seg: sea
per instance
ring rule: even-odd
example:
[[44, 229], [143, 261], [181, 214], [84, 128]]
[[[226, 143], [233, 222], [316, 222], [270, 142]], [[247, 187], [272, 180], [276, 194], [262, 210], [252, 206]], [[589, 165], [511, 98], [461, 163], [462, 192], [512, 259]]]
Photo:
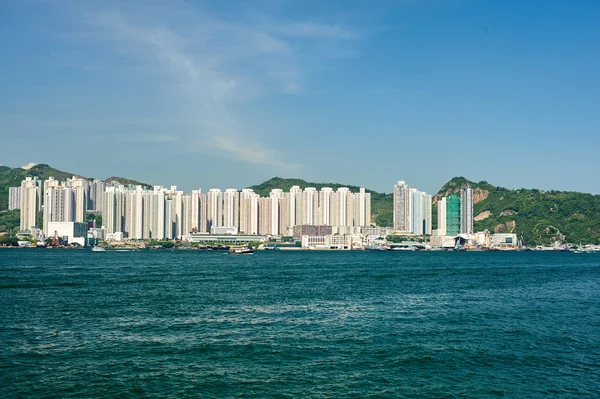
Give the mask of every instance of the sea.
[[47, 249], [0, 249], [0, 398], [499, 398], [600, 398], [600, 254], [526, 252], [261, 251], [250, 255], [230, 255], [217, 251], [151, 250], [131, 252]]

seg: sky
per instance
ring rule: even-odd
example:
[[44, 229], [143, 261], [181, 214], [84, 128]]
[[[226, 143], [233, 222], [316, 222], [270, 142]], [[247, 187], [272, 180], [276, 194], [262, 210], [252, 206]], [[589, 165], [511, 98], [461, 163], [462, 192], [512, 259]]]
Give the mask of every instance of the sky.
[[600, 193], [600, 134], [600, 51], [600, 2], [593, 0], [533, 1], [511, 0], [337, 0], [321, 1], [301, 0], [215, 1], [185, 0], [2, 0], [0, 8], [0, 164], [16, 167], [33, 162], [95, 178], [122, 176], [157, 185], [177, 185], [180, 189], [243, 188], [277, 176], [361, 186], [388, 193], [399, 179], [412, 186], [433, 194], [454, 175], [511, 188], [540, 188]]

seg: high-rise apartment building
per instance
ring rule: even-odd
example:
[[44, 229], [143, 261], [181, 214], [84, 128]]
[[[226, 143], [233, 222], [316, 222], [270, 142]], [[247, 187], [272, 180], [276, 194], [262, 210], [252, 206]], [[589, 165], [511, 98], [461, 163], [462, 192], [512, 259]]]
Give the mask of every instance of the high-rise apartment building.
[[446, 235], [453, 236], [457, 236], [460, 232], [461, 218], [461, 201], [459, 197], [453, 194], [447, 198], [446, 203]]
[[104, 192], [106, 189], [106, 183], [98, 179], [92, 181], [89, 185], [89, 192], [88, 209], [99, 212], [103, 211], [103, 204]]
[[447, 199], [444, 197], [439, 200], [437, 204], [438, 206], [438, 221], [437, 230], [439, 236], [445, 236], [447, 231], [447, 215], [446, 211], [447, 203]]
[[223, 194], [223, 227], [239, 227], [239, 192], [235, 189], [227, 189]]
[[302, 189], [298, 186], [292, 186], [290, 190], [289, 204], [290, 206], [289, 216], [290, 220], [289, 225], [291, 227], [302, 224]]
[[219, 189], [214, 188], [209, 190], [208, 195], [207, 201], [208, 211], [208, 226], [209, 230], [214, 227], [223, 227], [223, 192]]
[[272, 210], [273, 202], [272, 198], [264, 198], [260, 197], [262, 198], [258, 198], [258, 217], [259, 221], [258, 226], [258, 234], [263, 235], [268, 235], [277, 234], [272, 231], [273, 224], [272, 222], [273, 212]]
[[411, 232], [410, 207], [410, 189], [404, 181], [400, 181], [394, 186], [393, 197], [393, 226], [394, 230], [404, 232]]
[[255, 193], [252, 189], [243, 189], [240, 195], [240, 213], [239, 220], [240, 218], [239, 230], [241, 233], [248, 234], [258, 234], [259, 227], [258, 222], [258, 201], [259, 195]]
[[20, 209], [21, 203], [20, 205], [21, 199], [21, 187], [10, 187], [9, 190], [9, 197], [8, 210], [13, 210]]
[[54, 232], [48, 231], [48, 224], [51, 222], [75, 222], [77, 204], [76, 191], [70, 187], [57, 186], [46, 189], [44, 200], [43, 225], [43, 231], [46, 236], [51, 236]]
[[319, 205], [318, 218], [316, 221], [316, 225], [329, 225], [331, 222], [331, 215], [333, 195], [333, 189], [329, 187], [323, 187], [319, 192]]
[[393, 206], [394, 230], [403, 233], [421, 235], [426, 235], [431, 234], [432, 208], [431, 202], [432, 197], [426, 193], [410, 187], [403, 181], [399, 181], [394, 187], [393, 196]]
[[201, 209], [200, 204], [200, 200], [201, 190], [192, 190], [190, 202], [190, 211], [191, 215], [190, 220], [190, 231], [195, 233], [201, 231], [200, 228], [201, 223], [200, 220], [200, 211]]
[[150, 197], [150, 219], [149, 223], [150, 227], [150, 231], [149, 238], [161, 240], [165, 238], [165, 190], [160, 186], [155, 186]]
[[67, 180], [67, 186], [72, 188], [74, 191], [74, 222], [83, 223], [86, 221], [87, 208], [88, 204], [88, 191], [89, 189], [87, 180], [76, 177]]
[[355, 215], [354, 220], [356, 221], [355, 226], [362, 227], [369, 226], [371, 223], [371, 194], [366, 192], [365, 188], [360, 188], [359, 193], [354, 193], [355, 211]]
[[38, 223], [39, 211], [40, 205], [39, 207], [40, 200], [38, 183], [37, 179], [30, 177], [26, 177], [26, 179], [22, 181], [21, 185], [20, 222], [20, 230], [29, 230], [33, 227], [37, 227]]
[[461, 215], [460, 232], [464, 234], [473, 234], [474, 232], [473, 200], [473, 189], [467, 185], [463, 185], [460, 190], [461, 206]]
[[310, 225], [315, 224], [316, 214], [318, 210], [318, 194], [316, 188], [312, 187], [308, 187], [303, 190], [302, 196], [302, 223]]

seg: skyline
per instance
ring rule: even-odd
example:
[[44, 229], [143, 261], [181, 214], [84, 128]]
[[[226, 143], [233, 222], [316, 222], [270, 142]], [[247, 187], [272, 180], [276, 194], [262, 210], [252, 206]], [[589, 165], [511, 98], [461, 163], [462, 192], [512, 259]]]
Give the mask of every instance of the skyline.
[[375, 8], [359, 2], [289, 3], [274, 1], [213, 3], [209, 2], [140, 2], [10, 1], [2, 3], [0, 17], [7, 34], [0, 41], [7, 60], [1, 67], [4, 95], [0, 101], [0, 128], [3, 132], [3, 147], [20, 149], [0, 152], [0, 164], [18, 167], [30, 162], [51, 164], [55, 168], [98, 178], [121, 176], [156, 185], [176, 185], [188, 192], [195, 187], [248, 187], [275, 176], [298, 177], [310, 182], [340, 182], [389, 193], [398, 178], [417, 183], [424, 191], [434, 193], [455, 175], [510, 188], [537, 188], [600, 193], [600, 186], [581, 172], [600, 166], [594, 152], [600, 120], [593, 107], [598, 98], [598, 58], [594, 45], [600, 37], [600, 29], [596, 24], [600, 5], [592, 2], [548, 1], [543, 7], [515, 2], [462, 2], [438, 1], [381, 3]]

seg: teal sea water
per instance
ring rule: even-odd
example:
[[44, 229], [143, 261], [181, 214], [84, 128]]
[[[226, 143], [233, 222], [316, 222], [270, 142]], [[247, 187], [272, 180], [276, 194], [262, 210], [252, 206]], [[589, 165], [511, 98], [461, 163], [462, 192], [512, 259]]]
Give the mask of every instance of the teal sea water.
[[33, 250], [1, 249], [0, 254], [0, 398], [77, 397], [328, 398], [494, 398], [581, 398], [600, 397], [600, 254], [537, 253], [258, 252], [251, 256], [231, 256], [218, 252], [183, 251], [93, 252], [86, 250]]

